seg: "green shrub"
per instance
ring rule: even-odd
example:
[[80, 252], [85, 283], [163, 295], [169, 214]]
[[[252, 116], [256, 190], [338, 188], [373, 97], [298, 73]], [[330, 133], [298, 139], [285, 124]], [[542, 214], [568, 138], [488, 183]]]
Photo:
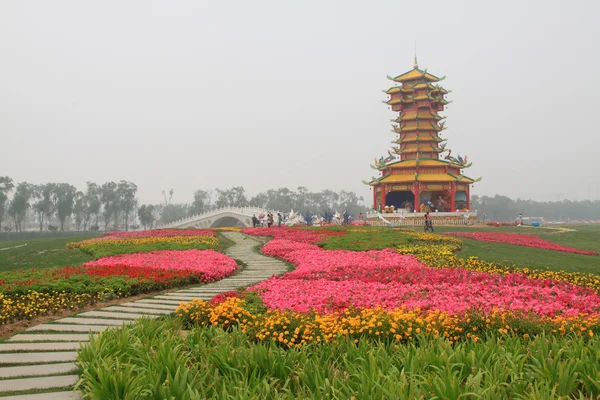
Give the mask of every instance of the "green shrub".
[[78, 386], [89, 398], [150, 399], [160, 398], [179, 399], [227, 398], [244, 399], [290, 399], [305, 398], [376, 399], [393, 398], [420, 399], [441, 398], [445, 399], [558, 398], [591, 398], [600, 395], [600, 371], [598, 359], [600, 340], [594, 337], [587, 340], [571, 336], [559, 338], [540, 335], [530, 340], [509, 335], [502, 338], [487, 336], [480, 343], [464, 342], [453, 345], [444, 339], [424, 340], [404, 345], [365, 340], [356, 343], [340, 339], [329, 344], [308, 346], [298, 349], [284, 349], [274, 344], [251, 343], [246, 335], [236, 330], [228, 332], [212, 327], [183, 332], [175, 319], [161, 320], [143, 320], [133, 325], [102, 333], [79, 352], [78, 363], [82, 373]]

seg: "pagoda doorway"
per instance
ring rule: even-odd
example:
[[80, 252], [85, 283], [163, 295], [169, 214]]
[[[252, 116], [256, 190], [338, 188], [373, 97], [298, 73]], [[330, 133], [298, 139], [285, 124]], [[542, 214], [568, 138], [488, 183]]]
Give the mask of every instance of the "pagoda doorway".
[[462, 211], [468, 209], [469, 206], [467, 193], [464, 191], [458, 191], [456, 192], [455, 203], [455, 209], [458, 210]]
[[412, 191], [392, 191], [387, 193], [385, 201], [386, 206], [394, 206], [395, 209], [404, 209], [409, 210], [410, 213], [413, 210], [415, 197]]
[[450, 211], [451, 197], [450, 193], [447, 191], [425, 191], [421, 193], [420, 201], [429, 207], [430, 211], [446, 212]]

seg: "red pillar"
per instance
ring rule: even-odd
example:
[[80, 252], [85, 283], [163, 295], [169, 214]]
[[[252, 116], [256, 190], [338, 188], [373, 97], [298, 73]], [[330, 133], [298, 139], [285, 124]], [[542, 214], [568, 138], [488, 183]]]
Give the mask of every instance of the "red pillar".
[[450, 192], [450, 212], [455, 212], [456, 208], [455, 207], [455, 202], [456, 186], [454, 182], [451, 183]]
[[386, 185], [384, 184], [382, 184], [381, 199], [381, 206], [382, 210], [385, 208], [386, 204]]
[[420, 199], [420, 190], [419, 183], [417, 182], [415, 182], [413, 191], [414, 195], [414, 212], [418, 212], [419, 210], [420, 202], [419, 197]]

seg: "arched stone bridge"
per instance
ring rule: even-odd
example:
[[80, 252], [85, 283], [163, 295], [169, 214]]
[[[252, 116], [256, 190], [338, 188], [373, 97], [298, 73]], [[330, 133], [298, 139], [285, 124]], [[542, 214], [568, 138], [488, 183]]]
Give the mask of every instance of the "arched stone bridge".
[[252, 216], [256, 214], [257, 218], [261, 214], [266, 214], [270, 211], [274, 216], [276, 222], [276, 217], [277, 211], [267, 210], [262, 208], [250, 207], [228, 207], [214, 210], [200, 214], [188, 217], [165, 224], [158, 224], [155, 229], [176, 228], [209, 228], [239, 226], [242, 225], [248, 227], [252, 227]]

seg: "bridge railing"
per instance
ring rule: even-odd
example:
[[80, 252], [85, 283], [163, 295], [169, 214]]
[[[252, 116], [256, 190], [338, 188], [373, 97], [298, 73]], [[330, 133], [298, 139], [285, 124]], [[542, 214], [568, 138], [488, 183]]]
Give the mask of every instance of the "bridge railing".
[[224, 207], [183, 218], [163, 224], [157, 225], [156, 229], [172, 228], [196, 221], [202, 220], [228, 212], [235, 213], [250, 217], [253, 215], [265, 214], [269, 212], [276, 214], [278, 211], [267, 210], [267, 209], [256, 207]]

